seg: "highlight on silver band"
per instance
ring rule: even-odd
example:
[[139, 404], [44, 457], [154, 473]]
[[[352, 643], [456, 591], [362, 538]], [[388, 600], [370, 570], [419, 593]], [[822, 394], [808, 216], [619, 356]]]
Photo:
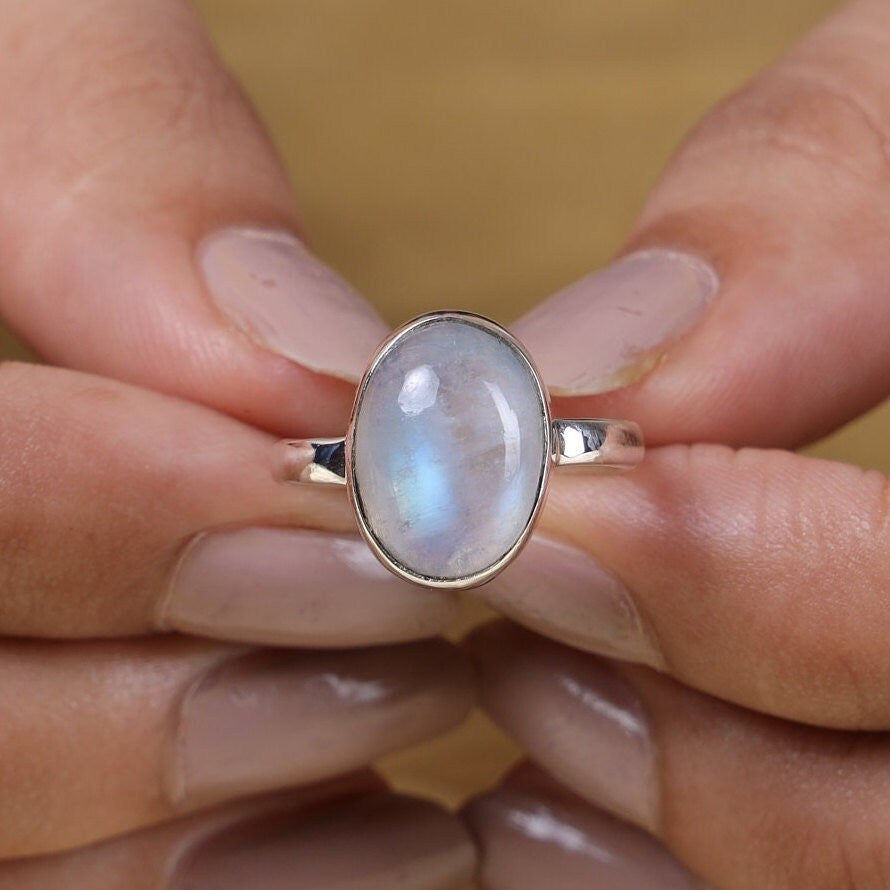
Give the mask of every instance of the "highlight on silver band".
[[345, 455], [346, 441], [345, 437], [313, 439], [309, 440], [297, 440], [287, 443], [297, 448], [310, 448], [312, 455], [310, 462], [303, 466], [297, 478], [292, 480], [296, 482], [308, 482], [342, 486], [346, 486], [346, 460]]
[[552, 422], [552, 459], [556, 465], [614, 470], [625, 470], [633, 468], [641, 462], [644, 452], [643, 438], [639, 427], [633, 422], [598, 419], [557, 419]]

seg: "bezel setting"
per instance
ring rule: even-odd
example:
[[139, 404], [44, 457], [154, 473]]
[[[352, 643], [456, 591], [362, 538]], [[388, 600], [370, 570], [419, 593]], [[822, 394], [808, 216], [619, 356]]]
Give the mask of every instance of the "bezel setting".
[[[440, 311], [419, 316], [398, 329], [382, 343], [372, 358], [357, 390], [345, 439], [345, 466], [347, 490], [361, 533], [379, 561], [389, 570], [408, 581], [430, 587], [457, 590], [479, 586], [492, 579], [510, 563], [528, 540], [544, 502], [552, 463], [552, 422], [549, 398], [540, 374], [524, 346], [504, 328], [486, 317], [474, 313], [459, 311]], [[450, 321], [476, 326], [497, 338], [512, 349], [526, 367], [533, 382], [540, 407], [540, 429], [543, 447], [534, 506], [514, 544], [493, 563], [480, 571], [464, 576], [451, 578], [433, 577], [422, 574], [401, 563], [379, 539], [367, 517], [355, 475], [355, 430], [366, 391], [382, 361], [410, 334], [426, 326]]]

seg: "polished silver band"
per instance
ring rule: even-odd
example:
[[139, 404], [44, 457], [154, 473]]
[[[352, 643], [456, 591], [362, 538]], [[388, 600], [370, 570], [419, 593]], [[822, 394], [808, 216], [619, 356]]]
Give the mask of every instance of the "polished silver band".
[[303, 465], [297, 473], [296, 477], [288, 480], [294, 482], [309, 482], [323, 484], [345, 486], [347, 482], [346, 477], [346, 437], [322, 438], [311, 440], [290, 440], [286, 444], [302, 451], [308, 447], [311, 454], [310, 462]]
[[[614, 471], [628, 470], [638, 465], [643, 458], [644, 446], [640, 428], [633, 422], [602, 419], [556, 419], [551, 422], [551, 458], [554, 466]], [[309, 463], [301, 463], [295, 477], [287, 481], [346, 486], [346, 437], [287, 441], [287, 445], [301, 450], [310, 449], [311, 457]]]
[[557, 467], [595, 468], [605, 470], [628, 470], [637, 466], [642, 460], [644, 453], [643, 437], [639, 426], [633, 422], [598, 419], [555, 419], [551, 425], [551, 458]]

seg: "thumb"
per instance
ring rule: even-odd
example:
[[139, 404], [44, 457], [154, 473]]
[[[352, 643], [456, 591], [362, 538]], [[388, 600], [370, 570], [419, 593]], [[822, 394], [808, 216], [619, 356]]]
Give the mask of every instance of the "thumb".
[[890, 6], [882, 0], [856, 0], [828, 19], [784, 58], [719, 107], [693, 132], [651, 195], [620, 260], [605, 271], [576, 283], [522, 318], [514, 328], [536, 357], [557, 401], [556, 410], [563, 415], [628, 416], [641, 423], [650, 443], [712, 441], [736, 445], [794, 446], [820, 436], [872, 406], [890, 391], [890, 356], [885, 335], [890, 326], [888, 233], [890, 229], [890, 51]]
[[182, 0], [82, 0], [35, 0], [26, 4], [3, 3], [0, 40], [13, 50], [0, 54], [0, 179], [4, 186], [0, 202], [0, 312], [27, 343], [48, 361], [110, 376], [198, 401], [280, 434], [341, 434], [352, 396], [352, 384], [387, 327], [370, 306], [307, 250], [296, 236], [297, 214], [284, 172], [254, 114], [208, 44], [196, 15]]

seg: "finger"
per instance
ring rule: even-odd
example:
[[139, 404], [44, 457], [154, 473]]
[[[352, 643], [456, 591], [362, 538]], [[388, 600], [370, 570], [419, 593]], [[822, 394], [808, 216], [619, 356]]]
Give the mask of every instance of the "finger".
[[652, 452], [639, 470], [620, 478], [575, 478], [555, 482], [542, 527], [552, 536], [534, 541], [507, 572], [482, 591], [489, 602], [533, 628], [575, 646], [654, 666], [687, 684], [745, 706], [805, 722], [844, 728], [888, 728], [890, 716], [886, 693], [890, 679], [886, 593], [890, 584], [890, 481], [881, 473], [779, 451], [731, 450], [722, 446], [668, 446]]
[[480, 850], [480, 886], [485, 890], [537, 890], [544, 886], [556, 890], [639, 890], [705, 890], [705, 886], [649, 834], [611, 816], [568, 791], [539, 770], [529, 765], [523, 765], [512, 773], [498, 788], [472, 800], [463, 814]]
[[438, 591], [423, 591], [386, 573], [359, 538], [342, 492], [319, 491], [319, 486], [286, 486], [275, 477], [275, 439], [202, 407], [118, 383], [73, 372], [23, 365], [0, 365], [0, 488], [0, 633], [9, 635], [87, 637], [141, 634], [170, 629], [247, 642], [314, 646], [345, 646], [413, 639], [438, 634], [455, 615], [455, 599]]
[[145, 385], [199, 401], [281, 434], [341, 434], [353, 393], [343, 379], [354, 380], [387, 326], [347, 285], [319, 263], [296, 239], [296, 211], [285, 175], [257, 119], [210, 46], [186, 0], [125, 0], [111, 5], [103, 0], [37, 0], [27, 4], [4, 2], [0, 38], [13, 49], [0, 59], [0, 110], [7, 124], [0, 133], [0, 175], [6, 196], [0, 207], [0, 241], [8, 246], [0, 272], [0, 311], [23, 338], [50, 361]]
[[458, 821], [431, 803], [380, 791], [344, 794], [344, 789], [324, 787], [227, 806], [211, 813], [185, 819], [67, 853], [0, 863], [0, 888], [6, 890], [240, 890], [253, 887], [276, 890], [306, 887], [315, 890], [338, 890], [351, 884], [370, 890], [464, 890], [474, 867], [474, 848]]
[[689, 138], [653, 192], [627, 243], [627, 256], [605, 272], [581, 280], [519, 321], [515, 328], [535, 357], [558, 400], [555, 409], [565, 416], [628, 416], [640, 422], [652, 443], [703, 441], [788, 447], [815, 438], [865, 410], [890, 393], [890, 356], [884, 335], [890, 324], [890, 302], [885, 298], [890, 265], [885, 236], [890, 224], [890, 175], [886, 147], [890, 130], [890, 6], [880, 0], [854, 0], [815, 30], [779, 62], [711, 113]]
[[882, 886], [890, 875], [887, 813], [889, 741], [885, 734], [848, 733], [802, 726], [746, 711], [690, 690], [643, 668], [611, 663], [501, 625], [479, 635], [472, 648], [482, 669], [482, 698], [489, 712], [548, 772], [579, 795], [662, 838], [677, 857], [712, 886], [725, 890], [796, 890], [801, 887], [824, 890]]
[[473, 700], [472, 676], [462, 655], [444, 642], [315, 653], [287, 650], [240, 651], [179, 637], [127, 643], [4, 643], [0, 650], [0, 727], [0, 859], [67, 849], [227, 800], [286, 787], [304, 785], [354, 770], [378, 757], [440, 733], [463, 720]]

